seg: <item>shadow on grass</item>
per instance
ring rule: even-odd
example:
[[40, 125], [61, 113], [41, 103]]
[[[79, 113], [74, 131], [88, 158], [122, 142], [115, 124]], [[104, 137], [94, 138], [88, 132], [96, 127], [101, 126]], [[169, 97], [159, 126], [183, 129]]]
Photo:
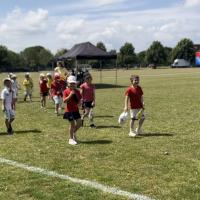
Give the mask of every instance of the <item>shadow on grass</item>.
[[110, 140], [93, 140], [91, 141], [78, 141], [79, 143], [84, 144], [109, 144], [113, 142]]
[[125, 88], [126, 86], [111, 84], [101, 83], [97, 83], [96, 85], [95, 83], [95, 88], [98, 89], [104, 89], [117, 88]]
[[96, 116], [95, 114], [95, 118], [113, 118], [115, 116], [109, 115], [102, 115]]
[[[37, 129], [32, 129], [30, 130], [24, 130], [14, 131], [14, 135], [16, 132], [16, 134], [20, 134], [31, 133], [39, 133], [43, 132]], [[1, 136], [6, 135], [10, 135], [6, 132], [1, 132], [0, 135]]]
[[107, 125], [103, 125], [99, 126], [96, 126], [96, 129], [100, 129], [109, 128], [121, 128], [121, 126], [111, 125], [105, 126]]
[[144, 133], [139, 136], [144, 137], [156, 137], [165, 136], [170, 137], [174, 135], [175, 134], [169, 133], [161, 133], [157, 132], [155, 133]]
[[25, 101], [23, 100], [19, 100], [16, 102], [20, 104], [24, 103], [25, 104], [37, 102], [40, 102], [40, 100], [33, 100], [30, 102], [29, 100]]

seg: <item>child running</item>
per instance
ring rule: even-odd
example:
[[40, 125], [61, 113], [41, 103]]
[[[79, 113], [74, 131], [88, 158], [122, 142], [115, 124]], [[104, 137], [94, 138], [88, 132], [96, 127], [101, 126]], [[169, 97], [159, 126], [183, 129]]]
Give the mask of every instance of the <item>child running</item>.
[[[134, 137], [142, 133], [142, 132], [141, 128], [145, 119], [145, 116], [143, 111], [144, 109], [144, 104], [143, 93], [142, 89], [139, 85], [139, 76], [137, 75], [131, 75], [130, 80], [132, 85], [126, 90], [125, 97], [125, 102], [124, 111], [127, 112], [128, 110], [128, 104], [130, 101], [130, 114], [131, 118], [130, 123], [130, 130], [129, 135], [130, 137]], [[134, 124], [135, 120], [139, 120], [139, 124], [137, 128], [134, 131]], [[140, 110], [141, 111], [142, 108], [142, 115], [140, 119], [137, 119], [137, 115]]]
[[3, 81], [5, 87], [2, 91], [1, 93], [2, 105], [2, 111], [4, 112], [5, 120], [5, 124], [7, 129], [7, 133], [11, 135], [14, 133], [12, 126], [12, 122], [14, 121], [15, 117], [15, 102], [16, 96], [15, 92], [12, 88], [12, 83], [11, 79], [7, 78]]
[[76, 89], [76, 77], [74, 76], [69, 76], [67, 80], [68, 84], [68, 88], [65, 89], [63, 95], [63, 102], [66, 103], [65, 112], [63, 118], [68, 120], [70, 122], [69, 133], [69, 138], [70, 136], [69, 143], [71, 145], [76, 145], [77, 143], [77, 139], [76, 134], [77, 130], [81, 127], [81, 117], [79, 111], [79, 106], [81, 98], [80, 90]]
[[53, 79], [51, 73], [47, 73], [46, 78], [47, 76], [47, 81], [48, 95], [48, 99], [51, 99], [52, 95], [51, 94], [51, 85], [53, 81]]
[[55, 73], [53, 82], [52, 82], [51, 86], [51, 90], [53, 98], [55, 105], [55, 115], [56, 113], [58, 117], [59, 115], [59, 108], [61, 107], [62, 101], [62, 90], [63, 86], [61, 82], [60, 81], [60, 75], [57, 73]]
[[42, 72], [40, 75], [39, 85], [40, 89], [41, 103], [41, 108], [44, 108], [45, 110], [46, 106], [46, 97], [48, 96], [48, 92], [47, 81], [45, 76]]
[[25, 97], [24, 95], [24, 100], [25, 102], [28, 96], [29, 98], [31, 103], [32, 99], [32, 95], [33, 87], [33, 82], [31, 78], [29, 73], [26, 73], [25, 76], [25, 78], [23, 82], [24, 90], [25, 92], [24, 93]]
[[81, 90], [81, 92], [83, 103], [82, 101], [83, 109], [84, 109], [83, 114], [81, 120], [82, 120], [82, 124], [83, 126], [84, 119], [87, 115], [89, 117], [90, 125], [91, 128], [94, 128], [95, 126], [93, 120], [94, 116], [93, 115], [93, 109], [95, 105], [95, 87], [92, 83], [92, 76], [89, 74], [88, 73], [85, 77], [85, 82], [80, 86]]

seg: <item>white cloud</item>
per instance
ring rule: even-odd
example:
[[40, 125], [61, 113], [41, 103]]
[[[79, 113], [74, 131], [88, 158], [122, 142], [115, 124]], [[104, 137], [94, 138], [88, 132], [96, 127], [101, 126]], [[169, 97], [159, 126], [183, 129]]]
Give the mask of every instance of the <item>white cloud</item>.
[[200, 0], [185, 0], [185, 4], [184, 2], [185, 7], [189, 7], [200, 6]]
[[114, 4], [120, 3], [126, 1], [124, 0], [85, 0], [85, 2], [91, 5], [92, 4], [98, 6], [102, 6]]
[[25, 34], [36, 34], [41, 32], [45, 30], [46, 26], [46, 23], [48, 19], [48, 11], [41, 9], [37, 9], [37, 11], [28, 11], [27, 13], [21, 12], [23, 11], [18, 8], [17, 8], [12, 11], [12, 12], [8, 14], [6, 18], [1, 20], [4, 23], [0, 24], [0, 35], [3, 36], [6, 34], [10, 35], [11, 36], [21, 36]]
[[[108, 49], [118, 49], [126, 42], [132, 42], [137, 52], [147, 49], [154, 40], [158, 40], [167, 46], [175, 46], [179, 40], [185, 37], [191, 38], [195, 44], [200, 42], [199, 23], [200, 19], [199, 10], [195, 7], [187, 7], [187, 0], [185, 4], [175, 5], [176, 6], [149, 10], [140, 10], [136, 11], [132, 10], [127, 11], [122, 9], [114, 12], [105, 12], [99, 13], [82, 11], [78, 12], [73, 12], [61, 15], [57, 15], [49, 11], [43, 9], [39, 9], [25, 12], [19, 9], [15, 9], [3, 19], [0, 19], [0, 43], [6, 45], [10, 48], [18, 51], [31, 45], [41, 45], [52, 50], [54, 52], [60, 48], [70, 48], [75, 44], [81, 42], [89, 41], [95, 44], [99, 41], [103, 41]], [[101, 5], [109, 5], [122, 1], [120, 0], [103, 0]], [[77, 4], [78, 8], [89, 4]], [[92, 5], [93, 7], [98, 0], [94, 0]], [[71, 6], [75, 8], [76, 4], [70, 4]], [[85, 0], [87, 3], [92, 0]]]

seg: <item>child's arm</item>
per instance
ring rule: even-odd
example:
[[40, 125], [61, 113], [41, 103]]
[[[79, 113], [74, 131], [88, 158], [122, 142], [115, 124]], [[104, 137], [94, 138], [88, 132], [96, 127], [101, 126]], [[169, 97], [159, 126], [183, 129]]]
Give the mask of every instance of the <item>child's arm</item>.
[[5, 106], [6, 104], [5, 99], [2, 99], [2, 110], [3, 112], [6, 111], [6, 107]]
[[143, 106], [143, 110], [145, 106], [144, 100], [144, 97], [142, 95], [141, 100], [141, 102]]
[[96, 96], [95, 95], [95, 89], [93, 89], [93, 100], [92, 105], [94, 108], [95, 104], [95, 100]]
[[124, 111], [127, 112], [128, 110], [128, 108], [129, 96], [125, 96], [125, 102]]
[[62, 100], [64, 101], [62, 102], [66, 103], [70, 100], [75, 93], [75, 92], [76, 91], [72, 90], [69, 95], [70, 96], [68, 96]]
[[12, 105], [11, 105], [13, 110], [16, 110], [16, 98], [17, 100], [16, 93], [14, 92], [12, 92]]

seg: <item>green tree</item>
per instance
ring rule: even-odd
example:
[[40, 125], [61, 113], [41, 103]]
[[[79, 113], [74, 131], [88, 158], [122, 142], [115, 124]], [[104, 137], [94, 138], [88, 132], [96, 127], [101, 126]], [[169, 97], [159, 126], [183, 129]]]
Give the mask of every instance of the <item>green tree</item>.
[[158, 41], [154, 41], [148, 49], [147, 48], [146, 55], [146, 61], [148, 64], [152, 64], [159, 65], [164, 64], [166, 60], [166, 57], [165, 50], [162, 44]]
[[166, 59], [164, 64], [166, 65], [170, 65], [172, 63], [171, 59], [172, 49], [171, 47], [164, 47], [165, 55], [166, 55]]
[[118, 56], [118, 61], [119, 65], [123, 66], [122, 67], [124, 66], [128, 68], [129, 66], [134, 64], [137, 63], [137, 58], [135, 53], [135, 49], [131, 43], [126, 42], [120, 49], [120, 52]]
[[195, 52], [194, 48], [194, 44], [193, 44], [192, 40], [185, 38], [181, 40], [180, 40], [176, 46], [172, 51], [172, 61], [176, 59], [184, 59], [191, 62], [192, 63], [194, 62]]
[[21, 71], [19, 70], [23, 68], [23, 64], [24, 64], [23, 60], [20, 54], [14, 52], [9, 50], [8, 53], [8, 57], [10, 69], [10, 71]]
[[97, 42], [96, 47], [97, 47], [102, 50], [105, 51], [107, 51], [105, 44], [102, 42]]
[[137, 57], [138, 63], [139, 63], [141, 67], [146, 67], [147, 66], [146, 57], [146, 51], [141, 51], [143, 52], [139, 52], [137, 55]]
[[55, 55], [56, 58], [63, 55], [64, 54], [68, 52], [68, 49], [64, 48], [60, 48], [62, 49], [58, 49]]
[[8, 72], [9, 68], [8, 70], [9, 66], [8, 54], [8, 50], [7, 47], [0, 45], [0, 70], [3, 71], [7, 70]]
[[44, 69], [50, 67], [51, 63], [51, 62], [53, 59], [54, 58], [51, 52], [43, 47], [41, 46], [36, 46], [32, 47], [29, 47], [25, 49], [21, 53], [21, 55], [25, 62], [25, 65], [28, 66], [31, 71], [38, 71], [40, 69]]

